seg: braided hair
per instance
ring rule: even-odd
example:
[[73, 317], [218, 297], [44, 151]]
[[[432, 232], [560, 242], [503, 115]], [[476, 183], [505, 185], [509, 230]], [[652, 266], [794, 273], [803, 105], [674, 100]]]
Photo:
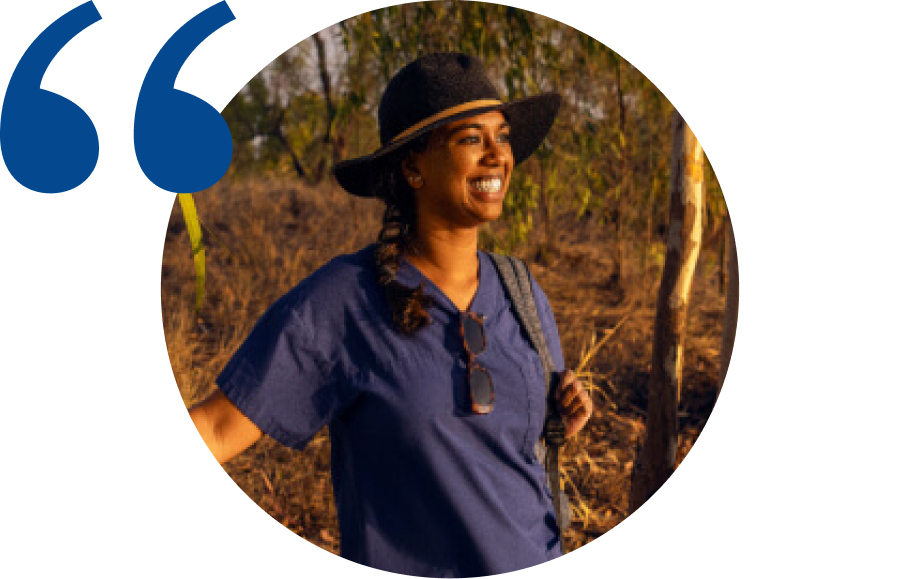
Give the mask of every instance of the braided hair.
[[413, 191], [402, 174], [401, 162], [411, 151], [423, 151], [427, 145], [428, 135], [422, 135], [384, 161], [385, 169], [378, 173], [373, 184], [375, 195], [385, 202], [385, 209], [382, 220], [382, 226], [377, 238], [375, 256], [377, 282], [384, 289], [395, 327], [402, 333], [408, 335], [429, 324], [431, 320], [428, 310], [434, 303], [433, 298], [425, 293], [422, 282], [415, 288], [408, 287], [396, 280], [401, 257], [413, 250], [415, 239], [415, 201]]

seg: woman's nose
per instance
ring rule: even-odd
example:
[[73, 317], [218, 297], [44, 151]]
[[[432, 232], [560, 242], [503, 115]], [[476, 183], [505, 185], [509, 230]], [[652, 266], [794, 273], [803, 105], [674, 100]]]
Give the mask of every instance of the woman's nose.
[[504, 143], [498, 140], [502, 137], [496, 136], [494, 137], [488, 137], [485, 141], [485, 159], [498, 164], [504, 161], [511, 156], [510, 148]]

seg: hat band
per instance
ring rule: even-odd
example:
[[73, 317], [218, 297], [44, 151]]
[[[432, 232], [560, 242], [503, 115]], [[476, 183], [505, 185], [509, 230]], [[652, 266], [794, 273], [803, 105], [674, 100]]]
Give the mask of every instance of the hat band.
[[414, 133], [423, 127], [459, 113], [474, 109], [504, 104], [503, 101], [496, 99], [482, 99], [460, 104], [430, 116], [417, 123], [403, 131], [391, 139], [389, 143], [393, 143]]

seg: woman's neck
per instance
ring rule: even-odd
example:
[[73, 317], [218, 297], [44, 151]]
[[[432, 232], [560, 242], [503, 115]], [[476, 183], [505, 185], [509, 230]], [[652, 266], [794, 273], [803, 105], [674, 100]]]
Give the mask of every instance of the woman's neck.
[[478, 229], [470, 229], [461, 232], [441, 231], [424, 232], [418, 235], [411, 251], [405, 258], [438, 285], [445, 284], [458, 287], [471, 285], [478, 282]]

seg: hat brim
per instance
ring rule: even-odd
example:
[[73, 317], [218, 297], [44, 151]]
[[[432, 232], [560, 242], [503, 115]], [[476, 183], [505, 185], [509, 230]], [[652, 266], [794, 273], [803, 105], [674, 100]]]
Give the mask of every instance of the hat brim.
[[547, 135], [557, 115], [561, 102], [561, 96], [555, 92], [542, 94], [496, 105], [472, 109], [441, 119], [425, 126], [401, 139], [396, 140], [380, 148], [372, 154], [340, 162], [334, 167], [333, 172], [338, 182], [348, 193], [361, 197], [372, 197], [372, 173], [382, 169], [380, 161], [386, 156], [422, 135], [442, 126], [457, 120], [496, 110], [504, 113], [511, 127], [510, 138], [514, 161], [516, 165], [527, 159], [537, 148]]

